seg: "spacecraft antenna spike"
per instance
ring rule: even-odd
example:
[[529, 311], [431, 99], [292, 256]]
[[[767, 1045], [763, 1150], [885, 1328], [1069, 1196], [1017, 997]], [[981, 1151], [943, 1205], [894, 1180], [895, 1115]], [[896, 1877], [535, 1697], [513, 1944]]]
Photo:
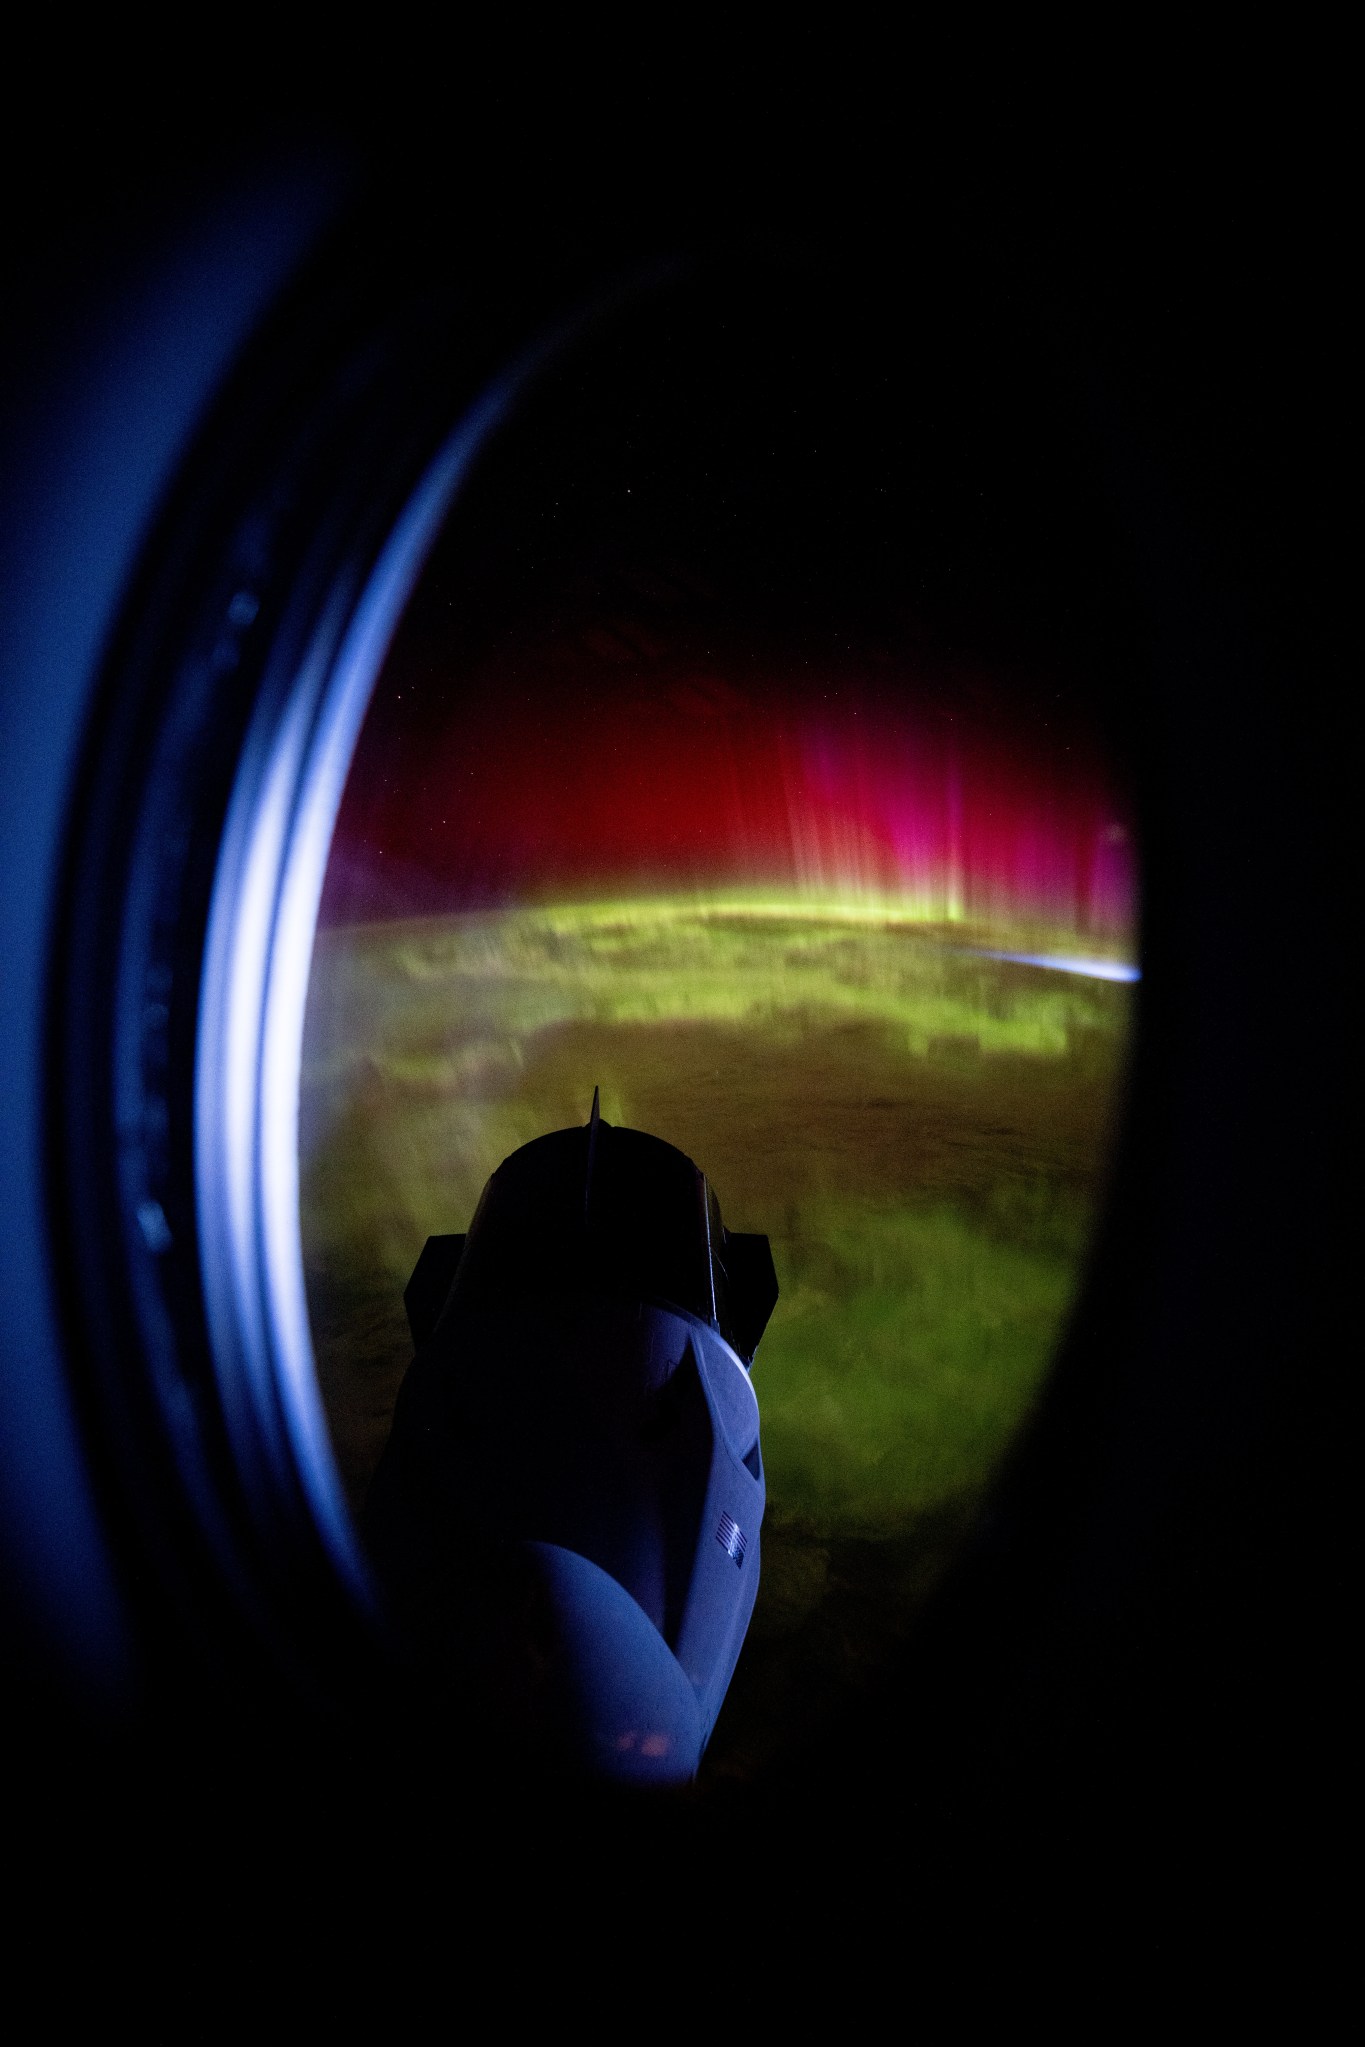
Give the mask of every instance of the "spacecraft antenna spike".
[[600, 1123], [600, 1088], [595, 1086], [588, 1127], [588, 1142], [584, 1192], [584, 1220], [586, 1225], [590, 1218], [591, 1195]]

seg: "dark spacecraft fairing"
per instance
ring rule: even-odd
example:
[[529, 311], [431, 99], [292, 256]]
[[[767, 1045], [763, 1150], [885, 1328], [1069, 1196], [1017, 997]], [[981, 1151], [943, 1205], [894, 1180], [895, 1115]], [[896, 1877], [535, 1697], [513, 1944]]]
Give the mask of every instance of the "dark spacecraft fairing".
[[727, 1231], [705, 1174], [669, 1143], [601, 1120], [596, 1092], [588, 1125], [539, 1137], [508, 1157], [487, 1184], [467, 1234], [429, 1237], [404, 1295], [416, 1353], [399, 1392], [391, 1436], [371, 1487], [365, 1519], [377, 1567], [433, 1674], [481, 1719], [495, 1750], [608, 1779], [682, 1784], [694, 1775], [735, 1667], [756, 1597], [765, 1488], [750, 1364], [779, 1292], [767, 1236]]

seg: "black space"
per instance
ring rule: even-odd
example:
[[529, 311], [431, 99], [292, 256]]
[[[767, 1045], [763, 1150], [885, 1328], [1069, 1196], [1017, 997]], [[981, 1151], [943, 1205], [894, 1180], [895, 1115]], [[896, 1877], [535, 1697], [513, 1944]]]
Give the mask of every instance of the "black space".
[[856, 253], [758, 244], [725, 260], [681, 264], [624, 311], [605, 307], [493, 443], [462, 497], [402, 630], [413, 661], [424, 647], [466, 668], [488, 657], [490, 635], [513, 629], [533, 644], [588, 615], [655, 599], [654, 624], [677, 633], [723, 632], [744, 671], [775, 660], [828, 673], [877, 663], [907, 645], [956, 663], [1063, 675], [1073, 687], [1095, 654], [1112, 664], [1120, 579], [1112, 510], [1081, 430], [1091, 425], [1073, 339], [1023, 330], [1003, 277], [948, 274], [918, 294]]

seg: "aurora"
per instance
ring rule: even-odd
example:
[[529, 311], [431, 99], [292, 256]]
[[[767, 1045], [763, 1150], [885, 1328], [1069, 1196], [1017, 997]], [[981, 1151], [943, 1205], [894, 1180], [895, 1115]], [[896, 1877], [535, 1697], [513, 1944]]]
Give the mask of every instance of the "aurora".
[[713, 678], [682, 677], [649, 691], [596, 677], [562, 694], [539, 682], [469, 690], [457, 717], [427, 729], [418, 691], [392, 692], [379, 721], [409, 737], [408, 772], [400, 779], [382, 745], [354, 770], [338, 826], [323, 921], [572, 898], [738, 896], [937, 923], [1041, 926], [1078, 940], [1077, 956], [1131, 957], [1136, 909], [1131, 822], [1096, 749], [1074, 733], [1054, 743], [1047, 722], [1022, 728], [989, 705], [975, 715], [939, 713], [862, 685], [721, 687]]

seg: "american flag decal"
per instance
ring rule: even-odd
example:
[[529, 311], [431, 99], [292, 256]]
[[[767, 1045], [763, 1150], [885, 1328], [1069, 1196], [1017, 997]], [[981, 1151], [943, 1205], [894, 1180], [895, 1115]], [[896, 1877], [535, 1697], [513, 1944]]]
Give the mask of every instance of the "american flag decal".
[[743, 1559], [747, 1546], [747, 1541], [743, 1532], [728, 1514], [722, 1513], [716, 1532], [716, 1539], [738, 1567], [742, 1566]]

